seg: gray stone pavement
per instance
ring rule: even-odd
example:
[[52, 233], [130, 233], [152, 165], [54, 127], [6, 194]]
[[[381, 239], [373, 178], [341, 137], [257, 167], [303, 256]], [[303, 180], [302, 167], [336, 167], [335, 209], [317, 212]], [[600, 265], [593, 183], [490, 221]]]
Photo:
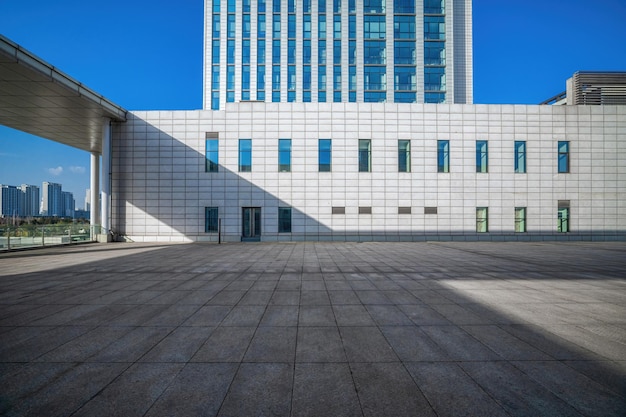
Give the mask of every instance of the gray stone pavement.
[[12, 416], [426, 416], [504, 416], [508, 415], [551, 416], [626, 416], [626, 243], [545, 243], [393, 243], [205, 244], [96, 244], [0, 254], [0, 414]]

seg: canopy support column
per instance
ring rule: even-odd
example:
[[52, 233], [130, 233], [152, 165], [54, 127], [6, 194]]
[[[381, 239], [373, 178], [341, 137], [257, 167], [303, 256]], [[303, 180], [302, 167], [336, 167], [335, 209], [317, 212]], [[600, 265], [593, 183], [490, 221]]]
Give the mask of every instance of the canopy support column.
[[100, 155], [95, 152], [91, 152], [90, 171], [90, 207], [89, 205], [90, 213], [90, 235], [91, 239], [95, 239], [97, 234], [99, 234], [99, 230], [96, 229], [100, 222], [99, 217], [100, 210], [99, 203], [99, 198], [100, 180], [99, 176], [100, 168]]
[[111, 229], [111, 172], [111, 132], [110, 119], [106, 118], [103, 118], [102, 137], [102, 187], [101, 210], [101, 216], [102, 234], [109, 236]]

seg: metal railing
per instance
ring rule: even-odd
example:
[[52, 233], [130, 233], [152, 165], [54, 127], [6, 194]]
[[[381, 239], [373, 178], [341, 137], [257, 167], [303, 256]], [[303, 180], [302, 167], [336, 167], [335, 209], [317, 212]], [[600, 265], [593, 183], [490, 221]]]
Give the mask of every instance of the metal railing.
[[97, 236], [100, 232], [101, 227], [99, 225], [91, 226], [88, 224], [54, 224], [50, 225], [33, 225], [11, 226], [0, 226], [0, 252], [15, 249], [69, 244], [73, 243], [90, 242], [95, 241]]

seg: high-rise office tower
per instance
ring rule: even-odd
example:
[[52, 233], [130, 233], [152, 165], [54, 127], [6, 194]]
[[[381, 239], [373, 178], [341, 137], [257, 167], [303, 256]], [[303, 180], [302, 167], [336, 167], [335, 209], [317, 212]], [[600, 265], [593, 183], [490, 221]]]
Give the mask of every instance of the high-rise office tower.
[[229, 102], [252, 101], [277, 102], [384, 102], [407, 103], [472, 103], [472, 0], [205, 0], [204, 109], [220, 110]]

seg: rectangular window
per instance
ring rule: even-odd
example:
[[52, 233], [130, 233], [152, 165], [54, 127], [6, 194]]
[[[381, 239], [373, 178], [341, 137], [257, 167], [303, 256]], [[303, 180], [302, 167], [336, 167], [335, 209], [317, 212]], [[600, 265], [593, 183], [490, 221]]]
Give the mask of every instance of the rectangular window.
[[279, 163], [279, 172], [291, 172], [291, 139], [279, 139], [279, 157], [278, 155]]
[[411, 214], [412, 212], [412, 208], [410, 207], [398, 207], [398, 214]]
[[570, 204], [569, 200], [558, 200], [558, 216], [557, 231], [560, 233], [565, 233], [570, 231], [569, 221], [570, 219]]
[[558, 173], [569, 173], [569, 141], [558, 141]]
[[439, 173], [446, 173], [450, 172], [450, 165], [449, 144], [449, 140], [437, 140], [437, 164]]
[[341, 15], [337, 14], [333, 16], [333, 38], [336, 39], [341, 39]]
[[331, 172], [332, 155], [332, 139], [319, 139], [318, 144], [318, 164], [319, 172]]
[[359, 172], [371, 172], [371, 139], [359, 139]]
[[264, 14], [260, 14], [258, 15], [257, 26], [257, 38], [265, 38], [266, 36], [266, 15]]
[[521, 233], [526, 232], [526, 208], [524, 207], [516, 207], [515, 210], [515, 232]]
[[370, 15], [366, 15], [364, 18], [364, 39], [386, 39], [386, 16]]
[[[321, 13], [318, 17], [318, 38], [321, 39], [325, 39], [326, 37], [326, 32], [327, 28], [326, 23], [326, 15]], [[321, 6], [324, 3], [320, 3]]]
[[205, 172], [218, 172], [219, 161], [218, 156], [218, 148], [219, 144], [218, 139], [218, 133], [206, 132], [206, 144], [205, 142], [206, 149], [206, 157]]
[[205, 207], [205, 233], [217, 233], [219, 224], [218, 215], [218, 207]]
[[250, 14], [243, 14], [242, 19], [242, 37], [245, 38], [250, 38], [251, 32], [251, 18]]
[[257, 91], [261, 91], [265, 90], [265, 66], [260, 64], [257, 68]]
[[424, 70], [424, 87], [425, 91], [446, 91], [446, 73], [444, 67], [426, 67]]
[[[280, 14], [275, 14], [273, 15], [272, 26], [272, 37], [278, 40], [281, 36], [281, 25]], [[280, 4], [280, 2], [277, 3]]]
[[288, 207], [278, 207], [278, 233], [291, 233], [292, 225], [291, 226], [292, 220], [292, 208]]
[[445, 40], [445, 17], [441, 16], [424, 16], [424, 40]]
[[416, 65], [416, 58], [417, 54], [416, 49], [416, 42], [412, 41], [395, 41], [394, 44], [394, 63], [401, 65]]
[[386, 66], [364, 66], [364, 90], [376, 90], [380, 91], [386, 89]]
[[416, 31], [415, 16], [396, 15], [394, 18], [394, 39], [416, 39]]
[[526, 141], [515, 141], [514, 146], [514, 173], [526, 173]]
[[366, 207], [360, 206], [359, 209], [359, 214], [372, 214], [372, 207], [370, 206]]
[[257, 42], [257, 64], [265, 64], [266, 58], [266, 43], [264, 39], [259, 39]]
[[412, 67], [395, 67], [394, 72], [394, 91], [415, 91], [417, 88], [417, 76], [415, 67], [411, 66]]
[[410, 140], [398, 140], [398, 172], [410, 172], [411, 170], [410, 144]]
[[445, 66], [446, 63], [445, 42], [439, 41], [430, 41], [424, 43], [424, 64], [427, 66]]
[[326, 89], [327, 77], [326, 70], [326, 66], [320, 66], [318, 69], [318, 87], [319, 91], [325, 91]]
[[295, 93], [296, 85], [296, 66], [294, 65], [290, 65], [288, 66], [288, 70], [287, 77], [288, 75], [287, 82], [287, 87], [289, 91], [294, 91]]
[[236, 18], [235, 14], [228, 14], [227, 17], [227, 37], [230, 38], [235, 38], [235, 28]]
[[445, 0], [424, 0], [424, 13], [427, 14], [444, 14], [445, 10], [444, 8]]
[[251, 139], [239, 139], [239, 172], [251, 172], [252, 164], [252, 154]]
[[488, 173], [488, 141], [476, 141], [476, 172], [481, 173]]
[[333, 206], [331, 210], [332, 214], [345, 214], [345, 207], [341, 207]]
[[379, 65], [386, 64], [386, 41], [365, 41], [364, 44], [363, 57], [364, 55], [364, 63], [369, 65], [371, 64], [375, 65]]
[[438, 213], [438, 208], [436, 207], [424, 207], [424, 214], [427, 215], [437, 215]]
[[311, 39], [311, 15], [306, 13], [303, 17], [303, 38], [306, 39]]
[[386, 7], [386, 1], [384, 0], [364, 0], [364, 1], [363, 7], [364, 13], [385, 13]]
[[394, 0], [394, 12], [397, 13], [401, 13], [414, 14], [415, 12], [415, 0]]
[[476, 233], [488, 233], [488, 207], [476, 207]]

